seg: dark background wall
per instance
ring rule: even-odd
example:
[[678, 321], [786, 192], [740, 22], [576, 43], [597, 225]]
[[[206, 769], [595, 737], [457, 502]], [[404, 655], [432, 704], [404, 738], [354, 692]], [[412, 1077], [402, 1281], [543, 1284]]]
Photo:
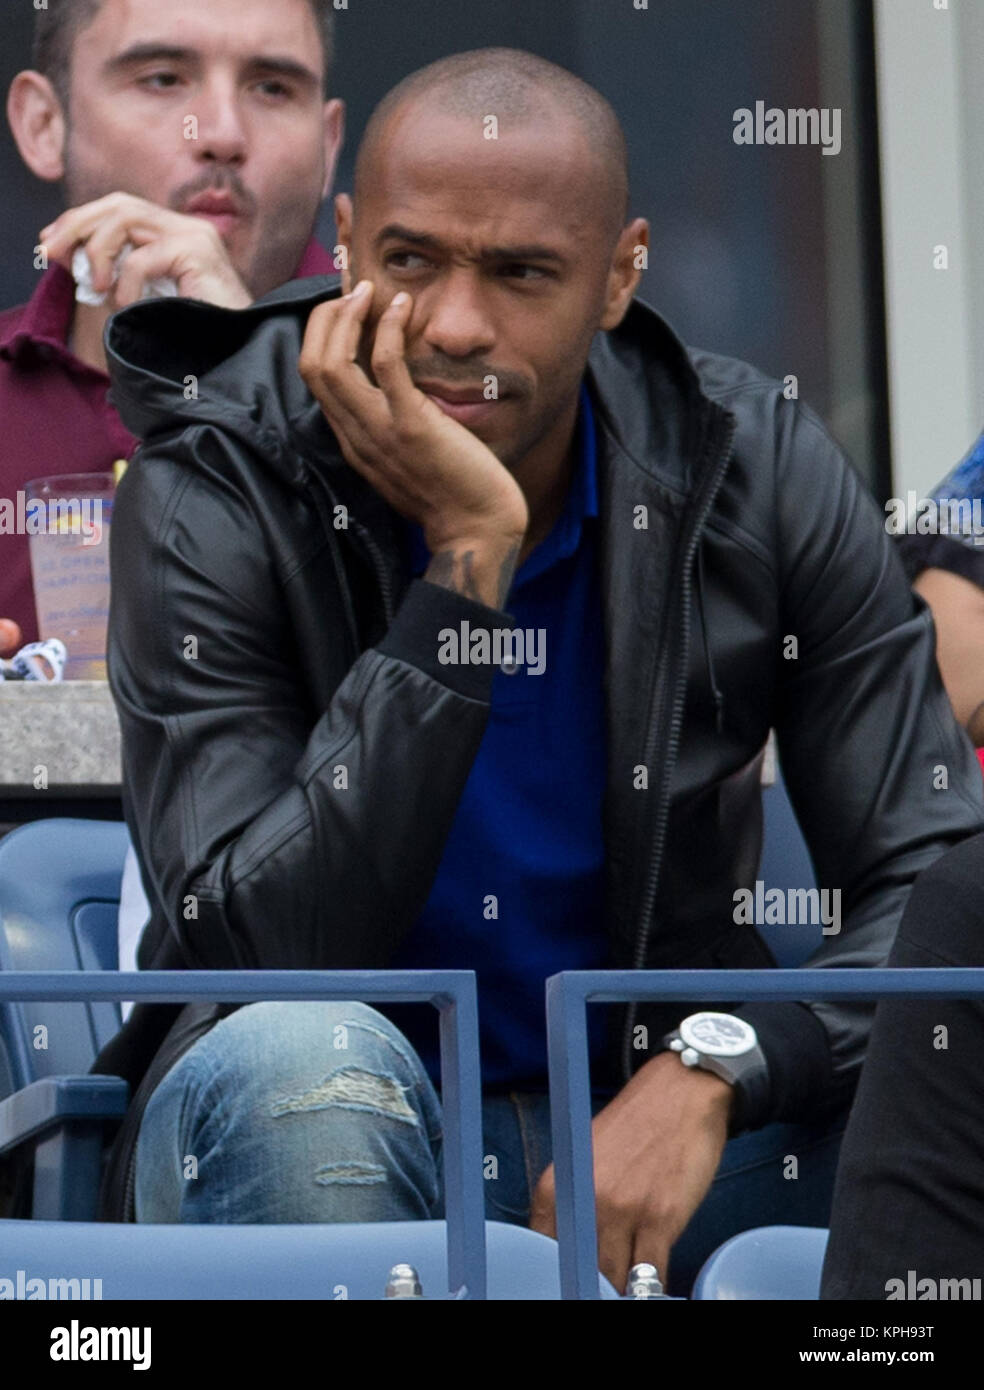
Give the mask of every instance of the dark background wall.
[[[597, 86], [613, 102], [626, 127], [632, 163], [634, 212], [652, 221], [654, 247], [642, 292], [690, 342], [745, 357], [776, 376], [797, 373], [801, 394], [828, 418], [845, 417], [845, 400], [870, 400], [880, 365], [855, 341], [871, 329], [863, 314], [850, 324], [831, 321], [830, 268], [855, 249], [865, 214], [862, 189], [878, 178], [863, 137], [874, 111], [873, 96], [859, 76], [856, 34], [862, 32], [868, 5], [861, 0], [826, 0], [827, 21], [837, 11], [847, 60], [821, 72], [821, 0], [652, 0], [645, 11], [624, 0], [350, 0], [337, 17], [336, 93], [347, 101], [349, 137], [336, 186], [350, 188], [352, 156], [358, 135], [376, 100], [403, 75], [446, 53], [492, 44], [524, 47], [567, 66]], [[738, 146], [733, 141], [733, 111], [759, 100], [778, 107], [842, 106], [844, 160], [862, 149], [857, 201], [849, 189], [843, 225], [832, 227], [824, 200], [837, 159], [822, 156], [818, 147]], [[26, 299], [35, 282], [32, 258], [38, 230], [60, 209], [57, 191], [38, 184], [24, 170], [5, 125], [0, 140], [0, 307]], [[33, 9], [26, 1], [3, 0], [0, 83], [5, 91], [18, 67], [27, 66]], [[863, 472], [876, 477], [879, 442], [863, 429], [848, 441]], [[858, 366], [847, 383], [834, 372], [839, 333], [849, 335]], [[321, 228], [326, 243], [334, 240], [329, 208]]]

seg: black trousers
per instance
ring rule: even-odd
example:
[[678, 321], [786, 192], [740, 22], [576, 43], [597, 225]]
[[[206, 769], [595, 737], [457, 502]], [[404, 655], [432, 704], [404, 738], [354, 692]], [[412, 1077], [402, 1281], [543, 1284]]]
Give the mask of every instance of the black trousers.
[[[984, 1001], [891, 1000], [878, 1003], [869, 1050], [842, 1146], [833, 1202], [830, 1240], [823, 1275], [821, 1298], [880, 1300], [895, 1297], [971, 1297], [973, 1287], [951, 1282], [984, 1278]], [[903, 967], [984, 966], [984, 837], [982, 833], [955, 847], [920, 876], [913, 889], [888, 964]]]

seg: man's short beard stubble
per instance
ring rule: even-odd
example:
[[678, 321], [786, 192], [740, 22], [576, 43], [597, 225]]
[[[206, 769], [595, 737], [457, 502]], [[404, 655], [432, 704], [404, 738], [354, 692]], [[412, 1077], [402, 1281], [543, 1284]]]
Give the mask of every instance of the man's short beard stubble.
[[[230, 193], [237, 201], [247, 220], [257, 226], [258, 201], [235, 172], [219, 165], [180, 185], [163, 204], [156, 198], [146, 198], [177, 213], [196, 195], [212, 190]], [[305, 235], [301, 238], [288, 266], [286, 255], [274, 272], [263, 273], [267, 261], [257, 259], [263, 247], [256, 247], [253, 264], [240, 267], [233, 262], [234, 268], [255, 299], [286, 283], [295, 275], [308, 244], [316, 231], [322, 202], [319, 198], [314, 207]], [[78, 207], [117, 192], [133, 192], [108, 179], [88, 180], [78, 174], [79, 162], [73, 157], [72, 144], [73, 133], [66, 107], [65, 175], [60, 185], [65, 208]], [[270, 221], [270, 227], [282, 225], [282, 218]], [[147, 197], [140, 193], [132, 193], [137, 197]]]
[[[474, 360], [462, 361], [433, 352], [427, 357], [405, 361], [414, 387], [422, 381], [439, 381], [448, 385], [484, 390], [488, 376], [494, 378], [499, 395], [518, 400], [527, 400], [533, 396], [533, 387], [522, 373], [498, 371], [492, 364]], [[508, 442], [486, 445], [509, 471], [513, 471], [539, 441], [539, 436], [519, 447]], [[371, 381], [376, 382], [371, 369], [372, 345], [379, 320], [370, 322], [364, 331], [358, 357], [359, 364]], [[351, 289], [355, 288], [363, 277], [359, 274], [354, 258], [350, 257], [349, 268]], [[546, 433], [547, 425], [540, 433]]]

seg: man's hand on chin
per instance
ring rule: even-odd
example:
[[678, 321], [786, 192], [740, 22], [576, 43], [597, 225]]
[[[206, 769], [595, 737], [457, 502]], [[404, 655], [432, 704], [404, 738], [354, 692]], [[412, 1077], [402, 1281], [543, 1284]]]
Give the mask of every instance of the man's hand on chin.
[[[624, 1292], [630, 1267], [645, 1260], [656, 1265], [665, 1286], [671, 1248], [702, 1201], [716, 1173], [726, 1141], [733, 1091], [731, 1085], [705, 1070], [685, 1068], [676, 1053], [666, 1052], [652, 1058], [593, 1120], [592, 1131], [600, 1268], [620, 1293]], [[554, 1170], [552, 1164], [543, 1174], [533, 1195], [530, 1228], [551, 1236], [556, 1236]]]

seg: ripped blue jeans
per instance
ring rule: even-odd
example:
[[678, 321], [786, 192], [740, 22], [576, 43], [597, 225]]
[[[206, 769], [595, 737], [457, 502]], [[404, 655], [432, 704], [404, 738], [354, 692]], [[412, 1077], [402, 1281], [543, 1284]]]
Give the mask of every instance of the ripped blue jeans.
[[[442, 1111], [434, 1086], [403, 1034], [379, 1012], [359, 1002], [252, 1003], [222, 1020], [171, 1068], [149, 1099], [138, 1137], [135, 1194], [137, 1221], [149, 1223], [259, 1223], [395, 1221], [443, 1216]], [[685, 1295], [706, 1256], [737, 1231], [766, 1224], [827, 1225], [837, 1157], [846, 1114], [825, 1125], [774, 1124], [728, 1141], [713, 1185], [672, 1252], [669, 1290]], [[539, 1094], [485, 1095], [483, 1103], [484, 1163], [487, 1218], [527, 1225], [532, 1192], [552, 1157], [548, 1096]], [[788, 1182], [788, 1155], [797, 1156], [798, 1180]]]
[[[135, 1197], [137, 1221], [152, 1223], [262, 1223], [396, 1221], [443, 1216], [442, 1113], [440, 1100], [418, 1057], [395, 1026], [367, 1004], [344, 1002], [294, 1002], [249, 1004], [218, 1023], [170, 1069], [150, 1098], [141, 1125], [137, 1147]], [[525, 1176], [510, 1171], [510, 1188]]]

